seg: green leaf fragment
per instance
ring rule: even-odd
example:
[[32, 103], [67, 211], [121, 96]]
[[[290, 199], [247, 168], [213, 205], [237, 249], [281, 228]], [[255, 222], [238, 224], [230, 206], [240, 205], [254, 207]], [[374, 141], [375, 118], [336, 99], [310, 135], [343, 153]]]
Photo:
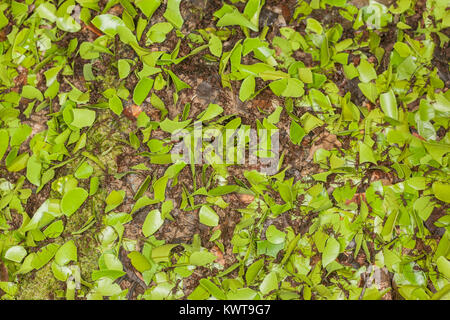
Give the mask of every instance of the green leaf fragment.
[[61, 201], [61, 209], [64, 214], [69, 217], [77, 211], [88, 197], [88, 192], [82, 188], [77, 187], [65, 193]]
[[9, 260], [18, 263], [20, 263], [27, 254], [27, 253], [26, 249], [22, 246], [17, 245], [11, 247], [7, 250], [6, 251], [4, 257]]
[[360, 163], [370, 162], [371, 163], [377, 164], [372, 148], [369, 147], [366, 143], [362, 142], [360, 142], [359, 145], [359, 155]]
[[113, 97], [109, 99], [109, 106], [112, 112], [113, 111], [116, 115], [120, 115], [122, 113], [123, 109], [123, 105], [121, 99], [117, 96], [113, 96]]
[[73, 121], [69, 124], [77, 128], [89, 127], [93, 124], [96, 118], [96, 114], [95, 111], [87, 109], [81, 109], [76, 108], [78, 109], [72, 109]]
[[219, 221], [219, 217], [215, 211], [210, 207], [206, 205], [205, 205], [200, 208], [199, 215], [200, 223], [204, 224], [208, 226], [213, 227], [217, 226]]
[[274, 244], [280, 244], [284, 243], [286, 235], [285, 233], [277, 229], [274, 225], [270, 225], [267, 229], [266, 232], [266, 236], [267, 240]]
[[136, 0], [135, 3], [137, 7], [141, 10], [148, 19], [150, 19], [155, 11], [157, 10], [161, 3], [161, 1], [159, 0]]
[[254, 94], [255, 90], [255, 77], [251, 75], [244, 79], [244, 80], [241, 85], [239, 93], [239, 99], [244, 102], [245, 101], [246, 101]]
[[260, 290], [263, 295], [265, 295], [273, 291], [278, 289], [278, 281], [277, 277], [276, 272], [272, 271], [271, 272], [267, 274], [262, 282], [259, 287]]
[[183, 18], [181, 15], [180, 10], [180, 6], [181, 0], [168, 0], [167, 4], [167, 8], [163, 16], [168, 21], [174, 25], [177, 29], [181, 29], [182, 26], [184, 22]]
[[67, 265], [70, 261], [72, 261], [76, 262], [77, 260], [77, 248], [73, 240], [70, 240], [63, 245], [59, 248], [55, 255], [55, 262], [61, 266]]
[[364, 83], [366, 83], [377, 78], [377, 75], [373, 65], [366, 60], [365, 59], [361, 59], [359, 66], [357, 68], [359, 75], [360, 80]]
[[444, 202], [449, 203], [450, 203], [450, 184], [439, 182], [434, 182], [432, 186], [432, 189], [434, 194], [436, 198]]
[[394, 93], [391, 88], [387, 93], [380, 94], [380, 101], [381, 107], [383, 111], [386, 115], [387, 116], [393, 119], [398, 120], [398, 112], [396, 99]]
[[139, 252], [135, 251], [133, 251], [128, 254], [128, 258], [130, 258], [132, 264], [135, 269], [141, 273], [152, 268], [152, 266], [147, 258]]
[[119, 78], [122, 79], [126, 78], [129, 75], [131, 67], [130, 68], [130, 64], [127, 60], [123, 59], [120, 59], [118, 62], [118, 68]]
[[216, 260], [217, 257], [213, 254], [207, 251], [200, 251], [196, 252], [193, 252], [190, 257], [188, 262], [192, 265], [200, 266], [204, 266], [209, 264]]
[[331, 237], [326, 241], [326, 244], [324, 250], [322, 254], [322, 265], [325, 267], [335, 260], [338, 256], [340, 251], [340, 244], [335, 238]]
[[138, 83], [134, 89], [133, 96], [133, 100], [137, 105], [141, 105], [144, 102], [153, 86], [154, 80], [152, 79], [146, 78], [142, 78]]
[[159, 210], [155, 209], [155, 210], [150, 211], [145, 220], [142, 227], [142, 230], [145, 237], [148, 237], [156, 232], [163, 225], [164, 221]]
[[118, 207], [123, 201], [125, 197], [125, 191], [123, 190], [113, 190], [107, 197], [105, 200], [106, 204], [105, 213], [107, 213]]
[[255, 25], [251, 22], [241, 13], [235, 8], [232, 12], [229, 12], [222, 16], [219, 20], [216, 25], [219, 27], [224, 27], [229, 26], [238, 25], [242, 27], [251, 29], [253, 31], [258, 31], [258, 26]]

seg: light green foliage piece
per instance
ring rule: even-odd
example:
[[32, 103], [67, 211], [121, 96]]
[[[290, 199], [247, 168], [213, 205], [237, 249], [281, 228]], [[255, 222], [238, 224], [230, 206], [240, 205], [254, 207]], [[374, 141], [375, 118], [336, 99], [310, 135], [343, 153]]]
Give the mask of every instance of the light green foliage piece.
[[[448, 58], [450, 15], [448, 0], [411, 1], [357, 0], [268, 1], [262, 0], [209, 1], [155, 0], [16, 0], [0, 2], [0, 300], [381, 300], [450, 300], [450, 132], [450, 100]], [[165, 318], [192, 316], [191, 308], [163, 309]], [[239, 309], [250, 316], [253, 308]], [[209, 316], [197, 308], [196, 316]]]
[[153, 234], [163, 225], [164, 221], [159, 210], [153, 210], [148, 213], [148, 214], [143, 224], [142, 229], [144, 236], [148, 237]]
[[11, 247], [5, 251], [5, 259], [18, 263], [20, 263], [27, 254], [27, 253], [26, 249], [22, 246], [17, 246], [19, 245]]
[[200, 222], [208, 226], [213, 227], [217, 226], [219, 222], [219, 217], [217, 214], [210, 206], [205, 205], [200, 208], [199, 212], [199, 216]]
[[75, 245], [73, 240], [70, 240], [63, 245], [57, 250], [54, 258], [56, 263], [60, 265], [61, 266], [67, 265], [68, 263], [72, 261], [76, 262], [77, 260], [77, 248]]
[[324, 250], [322, 254], [322, 263], [324, 267], [326, 267], [338, 257], [340, 250], [340, 246], [338, 241], [334, 238], [330, 237], [326, 242], [326, 244]]
[[398, 112], [396, 99], [394, 94], [392, 90], [389, 91], [389, 92], [381, 94], [380, 97], [380, 101], [381, 107], [383, 111], [386, 115], [387, 116], [393, 119], [398, 120]]
[[181, 28], [184, 22], [182, 15], [181, 17], [180, 8], [181, 0], [168, 0], [167, 4], [167, 8], [164, 14], [164, 18], [168, 21], [178, 29], [182, 29]]
[[143, 12], [148, 19], [150, 19], [157, 8], [161, 5], [161, 1], [159, 0], [136, 0], [135, 3], [138, 8]]
[[361, 59], [359, 66], [357, 68], [359, 75], [360, 80], [364, 83], [366, 83], [377, 78], [377, 75], [375, 70], [372, 64], [365, 59]]
[[196, 252], [192, 253], [189, 259], [189, 263], [196, 266], [202, 266], [207, 265], [211, 263], [216, 260], [217, 257], [213, 254], [207, 251], [198, 251], [200, 252]]
[[65, 193], [61, 201], [61, 209], [63, 213], [67, 216], [70, 216], [76, 212], [81, 206], [87, 198], [88, 196], [88, 192], [82, 188], [77, 187]]
[[106, 202], [105, 213], [112, 211], [114, 209], [120, 205], [123, 201], [125, 197], [125, 191], [123, 190], [114, 190], [106, 197], [105, 202]]
[[72, 109], [73, 119], [73, 121], [69, 124], [77, 128], [89, 127], [93, 124], [96, 118], [96, 115], [95, 111], [87, 109]]
[[118, 62], [118, 66], [119, 78], [122, 79], [126, 78], [129, 75], [130, 71], [130, 64], [127, 60], [123, 59], [120, 59]]
[[209, 47], [210, 51], [214, 56], [219, 57], [221, 56], [223, 47], [222, 42], [220, 39], [220, 38], [213, 34], [211, 34], [211, 37], [209, 41]]
[[153, 79], [146, 78], [142, 78], [138, 83], [134, 89], [133, 94], [133, 100], [137, 105], [141, 105], [147, 97], [149, 93], [152, 88], [154, 81]]
[[241, 86], [239, 93], [239, 98], [241, 101], [245, 101], [247, 100], [254, 94], [255, 90], [255, 80], [254, 76], [249, 75], [242, 83]]

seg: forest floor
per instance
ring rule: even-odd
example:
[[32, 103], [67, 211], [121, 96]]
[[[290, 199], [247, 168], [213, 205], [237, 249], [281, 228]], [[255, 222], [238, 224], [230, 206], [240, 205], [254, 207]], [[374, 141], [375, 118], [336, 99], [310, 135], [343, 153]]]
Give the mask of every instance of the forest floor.
[[[403, 0], [394, 5], [394, 1], [262, 0], [234, 1], [206, 0], [130, 1], [82, 0], [58, 1], [0, 1], [0, 197], [0, 299], [287, 299], [448, 299], [450, 295], [450, 198], [449, 155], [450, 83], [449, 60], [450, 15], [447, 1]], [[261, 163], [221, 163], [207, 157], [202, 165], [169, 159], [177, 129], [195, 133], [194, 123], [202, 123], [202, 130], [244, 132], [250, 129], [277, 130], [276, 173], [263, 174]], [[206, 137], [200, 147], [205, 153], [209, 144]]]

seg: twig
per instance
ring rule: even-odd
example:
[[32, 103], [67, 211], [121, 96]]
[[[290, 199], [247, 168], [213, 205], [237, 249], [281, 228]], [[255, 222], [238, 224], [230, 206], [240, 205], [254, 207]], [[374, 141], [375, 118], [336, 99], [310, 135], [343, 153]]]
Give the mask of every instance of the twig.
[[91, 23], [90, 24], [86, 24], [85, 23], [84, 28], [87, 29], [92, 32], [98, 36], [103, 36], [103, 33]]

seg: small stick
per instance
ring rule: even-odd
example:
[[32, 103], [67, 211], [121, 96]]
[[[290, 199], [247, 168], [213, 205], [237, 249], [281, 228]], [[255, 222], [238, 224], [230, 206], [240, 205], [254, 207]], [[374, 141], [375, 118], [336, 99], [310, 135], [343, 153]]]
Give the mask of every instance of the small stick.
[[84, 28], [89, 30], [98, 36], [102, 36], [103, 34], [102, 32], [91, 23], [90, 24], [86, 24], [85, 23]]

